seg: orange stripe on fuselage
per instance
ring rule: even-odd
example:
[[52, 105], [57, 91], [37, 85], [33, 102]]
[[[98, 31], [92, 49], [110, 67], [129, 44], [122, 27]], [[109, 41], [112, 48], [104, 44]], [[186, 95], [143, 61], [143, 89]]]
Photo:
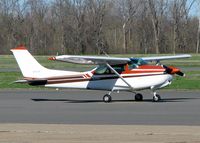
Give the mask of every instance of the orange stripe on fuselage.
[[160, 72], [164, 72], [165, 70], [162, 66], [150, 65], [141, 65], [143, 66], [139, 66], [138, 68], [133, 69], [129, 69], [127, 65], [125, 68], [125, 71], [121, 73], [124, 74], [128, 74], [141, 73], [145, 73]]

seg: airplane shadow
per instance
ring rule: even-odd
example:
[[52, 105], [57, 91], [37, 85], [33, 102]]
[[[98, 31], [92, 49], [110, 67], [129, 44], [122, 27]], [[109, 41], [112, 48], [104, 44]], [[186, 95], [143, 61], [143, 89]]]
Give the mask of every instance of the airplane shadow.
[[[105, 103], [101, 100], [82, 100], [66, 99], [55, 99], [39, 98], [30, 99], [33, 100], [31, 101], [38, 102], [59, 102], [74, 103]], [[191, 100], [200, 99], [200, 98], [165, 98], [158, 102], [154, 102], [154, 103], [159, 103], [174, 102], [185, 102], [189, 100]], [[153, 102], [152, 100], [153, 99], [145, 99], [142, 101], [137, 101], [130, 99], [126, 100], [112, 100], [112, 103], [117, 103], [121, 102], [128, 103], [133, 102], [131, 103], [136, 102]]]

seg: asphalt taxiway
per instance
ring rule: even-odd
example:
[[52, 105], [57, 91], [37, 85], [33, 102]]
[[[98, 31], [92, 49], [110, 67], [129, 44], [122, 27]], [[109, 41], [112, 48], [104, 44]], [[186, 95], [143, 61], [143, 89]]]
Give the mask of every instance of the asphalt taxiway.
[[135, 124], [139, 125], [200, 125], [200, 91], [161, 91], [158, 93], [162, 96], [162, 101], [157, 103], [152, 102], [152, 95], [148, 92], [142, 92], [144, 96], [144, 101], [140, 102], [134, 102], [134, 94], [125, 92], [115, 93], [112, 94], [113, 102], [109, 103], [105, 103], [101, 100], [106, 91], [92, 91], [70, 90], [61, 90], [57, 91], [53, 90], [2, 90], [0, 93], [0, 123], [17, 123], [50, 124], [96, 124], [100, 125], [102, 124], [125, 125]]

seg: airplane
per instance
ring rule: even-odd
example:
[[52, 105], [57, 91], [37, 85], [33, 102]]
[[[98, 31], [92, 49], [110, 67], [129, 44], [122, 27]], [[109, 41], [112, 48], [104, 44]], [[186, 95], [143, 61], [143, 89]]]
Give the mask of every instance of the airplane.
[[[135, 57], [127, 58], [110, 57], [98, 56], [90, 56], [68, 55], [63, 55], [51, 57], [50, 56], [49, 60], [66, 62], [77, 64], [81, 64], [98, 65], [97, 67], [91, 70], [83, 72], [71, 71], [58, 70], [48, 69], [39, 64], [33, 56], [29, 52], [25, 46], [21, 45], [11, 50], [16, 60], [24, 78], [20, 80], [15, 81], [15, 83], [27, 83], [33, 86], [42, 86], [52, 88], [66, 88], [77, 89], [100, 90], [105, 90], [109, 92], [103, 96], [103, 101], [107, 103], [112, 101], [111, 92], [127, 91], [135, 94], [135, 101], [143, 101], [143, 95], [137, 91], [149, 89], [152, 93], [153, 97], [152, 101], [157, 102], [161, 100], [161, 96], [156, 91], [169, 85], [170, 85], [175, 74], [181, 76], [185, 75], [181, 70], [175, 67], [163, 65], [159, 61], [165, 60], [169, 60], [187, 58], [192, 56], [187, 54], [181, 55], [150, 57], [134, 58]], [[156, 62], [156, 64], [149, 64], [149, 62]]]

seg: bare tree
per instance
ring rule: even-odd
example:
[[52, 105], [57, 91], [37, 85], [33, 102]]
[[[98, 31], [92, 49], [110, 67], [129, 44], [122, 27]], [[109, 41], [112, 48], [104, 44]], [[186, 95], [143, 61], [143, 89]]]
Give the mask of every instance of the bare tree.
[[[180, 47], [185, 47], [185, 41], [186, 37], [185, 35], [181, 35], [181, 33], [186, 34], [187, 32], [188, 16], [189, 13], [191, 8], [195, 1], [196, 0], [192, 0], [188, 5], [188, 0], [175, 0], [177, 1], [173, 1], [173, 8], [172, 12], [173, 22], [173, 51], [174, 55], [176, 53], [176, 49], [177, 45]], [[181, 31], [180, 29], [181, 25], [185, 31], [186, 32]], [[180, 39], [182, 38], [183, 40]], [[178, 41], [179, 39], [179, 43]]]
[[142, 53], [191, 52], [199, 52], [199, 45], [200, 19], [198, 19], [197, 15], [190, 15], [190, 12], [193, 7], [193, 3], [199, 1], [195, 0], [111, 0], [41, 0], [0, 0], [0, 54], [8, 54], [10, 49], [21, 43], [26, 45], [33, 52], [37, 54], [54, 54], [58, 53], [65, 54], [102, 54], [103, 52], [120, 53]]
[[143, 53], [147, 54], [151, 50], [150, 47], [153, 47], [152, 42], [151, 42], [154, 38], [152, 36], [153, 31], [152, 26], [152, 21], [150, 17], [149, 19], [149, 11], [147, 10], [148, 8], [148, 3], [146, 1], [142, 1], [141, 4], [142, 4], [140, 8], [141, 9], [138, 14], [139, 18], [140, 17], [137, 23], [139, 23], [134, 27], [138, 28], [138, 32], [136, 34], [138, 39], [136, 40], [140, 42], [139, 43], [138, 47], [140, 47], [140, 51]]
[[160, 53], [159, 48], [160, 48], [159, 46], [160, 34], [162, 23], [163, 16], [166, 8], [167, 8], [167, 5], [168, 1], [166, 0], [148, 0], [149, 8], [152, 19], [153, 26], [155, 39], [155, 48], [156, 54]]
[[122, 24], [123, 23], [122, 27], [123, 31], [123, 49], [124, 53], [127, 53], [127, 44], [128, 42], [127, 37], [128, 31], [130, 35], [130, 30], [134, 15], [135, 15], [139, 6], [140, 2], [139, 0], [119, 0], [118, 3], [120, 13], [122, 16], [123, 20]]
[[88, 28], [89, 31], [87, 32], [91, 35], [88, 35], [88, 40], [87, 40], [90, 47], [92, 47], [91, 49], [95, 51], [99, 54], [101, 54], [101, 52], [105, 51], [107, 43], [104, 37], [103, 30], [104, 21], [106, 12], [107, 12], [107, 4], [108, 4], [106, 0], [88, 0], [87, 3], [87, 13], [88, 23], [90, 24]]

